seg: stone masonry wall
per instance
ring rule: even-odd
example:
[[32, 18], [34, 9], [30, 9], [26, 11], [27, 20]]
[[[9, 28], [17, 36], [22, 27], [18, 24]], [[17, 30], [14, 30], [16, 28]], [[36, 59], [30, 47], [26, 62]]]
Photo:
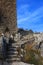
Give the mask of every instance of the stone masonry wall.
[[17, 22], [16, 15], [16, 0], [0, 0], [0, 31], [2, 31], [2, 33], [7, 26], [10, 30], [12, 32], [16, 31], [16, 27], [17, 23], [16, 20]]

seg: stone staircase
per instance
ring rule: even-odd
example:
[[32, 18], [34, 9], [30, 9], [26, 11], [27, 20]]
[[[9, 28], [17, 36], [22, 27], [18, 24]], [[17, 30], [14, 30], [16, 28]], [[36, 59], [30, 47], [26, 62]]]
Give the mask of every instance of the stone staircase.
[[20, 45], [15, 43], [12, 43], [11, 47], [10, 45], [8, 51], [8, 53], [7, 51], [8, 56], [6, 60], [8, 62], [20, 61], [21, 60], [19, 52], [21, 51], [19, 51], [20, 49]]

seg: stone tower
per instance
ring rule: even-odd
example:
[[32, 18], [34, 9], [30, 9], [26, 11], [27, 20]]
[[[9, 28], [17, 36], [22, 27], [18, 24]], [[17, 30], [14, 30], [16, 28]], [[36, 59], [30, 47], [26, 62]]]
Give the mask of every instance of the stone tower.
[[3, 32], [7, 26], [9, 28], [11, 32], [15, 32], [16, 30], [17, 21], [16, 23], [17, 19], [16, 18], [16, 0], [0, 0], [0, 31], [2, 31]]

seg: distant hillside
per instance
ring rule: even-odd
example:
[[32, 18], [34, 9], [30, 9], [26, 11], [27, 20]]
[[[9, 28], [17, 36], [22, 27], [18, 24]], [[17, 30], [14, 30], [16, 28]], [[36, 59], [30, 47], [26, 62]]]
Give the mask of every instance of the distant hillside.
[[33, 34], [34, 32], [31, 30], [27, 31], [29, 30], [26, 30], [19, 28], [17, 32], [24, 36], [29, 34]]

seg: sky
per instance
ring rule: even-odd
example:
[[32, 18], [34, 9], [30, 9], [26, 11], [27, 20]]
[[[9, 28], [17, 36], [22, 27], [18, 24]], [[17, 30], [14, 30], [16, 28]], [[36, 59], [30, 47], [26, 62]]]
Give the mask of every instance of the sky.
[[30, 30], [31, 28], [35, 33], [35, 31], [39, 32], [43, 32], [43, 0], [16, 0], [17, 2], [16, 1], [17, 7], [17, 26], [18, 28], [22, 28], [26, 30]]

